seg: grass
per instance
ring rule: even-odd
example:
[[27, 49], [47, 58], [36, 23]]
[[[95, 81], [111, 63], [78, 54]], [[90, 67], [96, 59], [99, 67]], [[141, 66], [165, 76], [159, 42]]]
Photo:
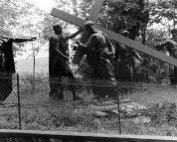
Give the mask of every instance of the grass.
[[[48, 83], [46, 80], [41, 82], [40, 77], [35, 86], [35, 90], [34, 91], [31, 84], [31, 80], [26, 79], [20, 82], [20, 89], [21, 107], [22, 129], [39, 130], [73, 131], [84, 132], [109, 133], [119, 134], [119, 129], [118, 119], [117, 115], [111, 115], [107, 117], [101, 118], [97, 118], [91, 113], [87, 110], [81, 109], [76, 112], [76, 107], [82, 104], [78, 101], [74, 102], [68, 99], [64, 102], [50, 102], [48, 97], [49, 89]], [[147, 116], [151, 118], [152, 122], [143, 124], [137, 124], [132, 121], [135, 118], [122, 118], [121, 121], [122, 133], [125, 134], [148, 135], [177, 136], [177, 110], [176, 106], [177, 100], [177, 94], [176, 96], [177, 89], [174, 87], [161, 87], [151, 86], [148, 88], [142, 89], [135, 89], [130, 91], [126, 94], [121, 95], [124, 99], [128, 98], [137, 103], [144, 105], [150, 109], [146, 111], [141, 112], [143, 116]], [[0, 129], [18, 129], [18, 111], [17, 106], [13, 107], [6, 107], [2, 106], [0, 109]], [[8, 104], [13, 103], [17, 103], [17, 92], [15, 88], [16, 84], [14, 82], [14, 88], [13, 93], [9, 96], [5, 102]], [[89, 98], [89, 96], [93, 93], [85, 90], [81, 91], [80, 90], [81, 96], [85, 96], [85, 98]], [[66, 90], [65, 95], [69, 98], [71, 97], [71, 93]]]

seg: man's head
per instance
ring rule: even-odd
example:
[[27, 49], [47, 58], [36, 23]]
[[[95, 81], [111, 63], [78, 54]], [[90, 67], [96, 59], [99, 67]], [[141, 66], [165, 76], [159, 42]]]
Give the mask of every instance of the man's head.
[[128, 37], [129, 36], [129, 32], [127, 30], [123, 30], [121, 31], [122, 35], [123, 36]]
[[86, 31], [91, 34], [95, 32], [95, 30], [93, 26], [95, 23], [92, 21], [89, 21], [85, 22], [84, 26]]
[[4, 42], [1, 38], [0, 40], [0, 46], [1, 48]]
[[53, 24], [53, 29], [55, 33], [56, 34], [60, 35], [62, 32], [62, 28], [59, 24], [55, 24], [54, 26]]
[[171, 33], [173, 37], [177, 37], [177, 28], [173, 28], [171, 31]]

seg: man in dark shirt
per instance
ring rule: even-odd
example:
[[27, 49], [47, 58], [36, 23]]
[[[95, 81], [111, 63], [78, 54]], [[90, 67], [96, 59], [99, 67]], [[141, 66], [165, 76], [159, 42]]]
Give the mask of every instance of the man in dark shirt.
[[[58, 99], [62, 100], [64, 99], [63, 92], [64, 90], [63, 85], [61, 81], [62, 77], [67, 77], [71, 79], [74, 79], [74, 76], [72, 72], [69, 67], [68, 60], [69, 62], [68, 41], [69, 39], [73, 38], [79, 34], [82, 30], [81, 29], [79, 30], [75, 33], [70, 36], [65, 36], [67, 37], [62, 36], [62, 27], [58, 24], [57, 24], [53, 26], [53, 29], [55, 33], [55, 35], [50, 38], [49, 53], [49, 70], [50, 88], [50, 98], [53, 99]], [[73, 85], [70, 85], [70, 87], [72, 91], [74, 100], [78, 99], [78, 97], [76, 95], [76, 93]]]
[[[131, 76], [130, 65], [130, 57], [131, 59], [130, 55], [129, 48], [125, 45], [118, 43], [116, 43], [116, 67], [115, 65], [116, 71], [116, 79], [119, 81], [129, 81], [133, 78]], [[128, 38], [129, 38], [129, 32], [127, 30], [123, 30], [121, 33], [123, 37], [124, 36]]]
[[88, 41], [84, 44], [78, 41], [77, 43], [79, 48], [80, 48], [84, 51], [87, 56], [87, 60], [90, 65], [91, 65], [93, 69], [92, 78], [94, 82], [93, 90], [97, 98], [103, 97], [103, 98], [108, 96], [111, 97], [116, 97], [115, 86], [116, 88], [115, 68], [114, 66], [115, 62], [115, 48], [111, 40], [101, 31], [99, 31], [93, 27], [94, 25], [95, 24], [91, 21], [87, 21], [85, 24], [85, 30], [90, 37], [89, 37]]

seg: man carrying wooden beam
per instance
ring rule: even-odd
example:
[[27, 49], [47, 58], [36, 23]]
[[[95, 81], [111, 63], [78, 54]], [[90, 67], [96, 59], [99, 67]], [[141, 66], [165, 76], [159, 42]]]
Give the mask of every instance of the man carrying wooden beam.
[[[168, 40], [160, 44], [155, 46], [156, 49], [160, 51], [160, 50], [164, 50], [168, 52], [171, 57], [177, 58], [177, 40], [176, 42], [177, 38], [177, 28], [173, 28], [171, 31], [172, 36], [173, 37]], [[176, 85], [177, 83], [177, 68], [175, 65], [174, 67], [170, 66], [169, 67], [170, 76], [169, 74], [170, 77], [171, 85]]]
[[[93, 83], [93, 91], [96, 96], [96, 97], [101, 98], [103, 97], [104, 98], [108, 96], [111, 97], [115, 97], [116, 95], [115, 89], [116, 85], [115, 70], [114, 66], [115, 64], [115, 49], [114, 45], [110, 39], [102, 32], [94, 28], [94, 22], [90, 21], [88, 21], [84, 24], [85, 30], [85, 31], [89, 37], [89, 38], [85, 44], [79, 41], [76, 43], [80, 46], [77, 47], [82, 49], [83, 51], [87, 56], [87, 62], [92, 66], [93, 70], [92, 76], [92, 80], [97, 82]], [[100, 86], [100, 85], [96, 83], [102, 83], [106, 86]]]

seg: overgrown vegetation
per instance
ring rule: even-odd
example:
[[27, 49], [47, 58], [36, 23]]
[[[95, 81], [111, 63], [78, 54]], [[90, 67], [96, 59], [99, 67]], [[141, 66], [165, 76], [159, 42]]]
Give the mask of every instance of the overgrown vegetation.
[[[117, 114], [111, 113], [107, 116], [103, 117], [99, 117], [92, 112], [91, 110], [87, 109], [88, 105], [92, 105], [93, 102], [87, 103], [83, 101], [78, 101], [66, 100], [63, 102], [59, 101], [50, 102], [48, 95], [49, 90], [48, 83], [45, 77], [40, 76], [36, 77], [36, 86], [34, 92], [35, 93], [31, 93], [32, 89], [30, 77], [23, 76], [20, 81], [21, 118], [22, 124], [22, 129], [37, 130], [45, 130], [68, 131], [90, 132], [107, 133], [114, 133], [119, 134], [119, 123]], [[162, 86], [148, 85], [144, 88], [143, 85], [130, 90], [126, 94], [122, 94], [121, 98], [125, 99], [129, 99], [137, 103], [144, 105], [149, 109], [145, 110], [141, 110], [135, 115], [131, 117], [126, 116], [121, 113], [121, 124], [122, 134], [154, 135], [170, 135], [177, 136], [177, 105], [176, 88], [174, 87], [166, 86]], [[15, 99], [16, 93], [15, 89], [12, 94], [8, 98], [5, 103], [5, 104], [0, 107], [1, 117], [1, 123], [0, 125], [1, 129], [19, 129], [18, 110], [16, 105], [14, 106], [13, 104], [17, 104], [17, 100]], [[149, 117], [151, 121], [147, 123], [138, 123], [134, 121], [138, 116]], [[86, 91], [86, 89], [91, 89], [90, 86], [86, 87], [86, 84], [81, 83], [83, 84], [79, 87], [83, 87], [82, 91]], [[71, 97], [67, 90], [65, 93], [66, 96]], [[84, 92], [86, 97], [90, 94]], [[122, 93], [121, 92], [120, 88], [118, 93]]]

